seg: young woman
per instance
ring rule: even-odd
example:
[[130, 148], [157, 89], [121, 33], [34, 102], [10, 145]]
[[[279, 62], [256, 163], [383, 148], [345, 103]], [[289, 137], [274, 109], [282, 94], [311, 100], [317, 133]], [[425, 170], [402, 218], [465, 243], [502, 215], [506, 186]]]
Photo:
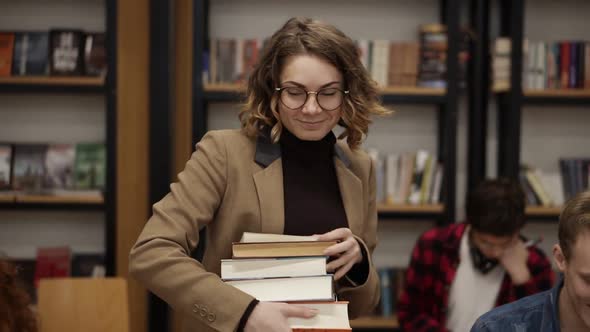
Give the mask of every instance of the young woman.
[[[339, 299], [348, 301], [351, 318], [370, 311], [379, 300], [378, 278], [370, 258], [376, 244], [377, 213], [375, 199], [375, 171], [371, 159], [358, 148], [368, 131], [371, 116], [389, 113], [378, 102], [376, 86], [361, 63], [354, 42], [333, 26], [307, 18], [292, 18], [273, 35], [248, 81], [247, 102], [240, 116], [242, 130], [211, 131], [203, 137], [170, 193], [154, 206], [153, 213], [130, 254], [130, 272], [153, 292], [169, 303], [174, 309], [185, 314], [185, 331], [289, 331], [287, 316], [313, 317], [313, 310], [282, 303], [259, 302], [251, 296], [223, 283], [220, 278], [220, 259], [231, 258], [231, 243], [239, 240], [243, 232], [280, 233], [298, 235], [318, 235], [318, 240], [339, 240], [324, 253], [331, 258], [327, 270], [333, 272]], [[199, 231], [205, 227], [207, 236], [206, 248], [202, 262], [190, 257], [199, 242]], [[338, 125], [344, 129], [337, 139], [332, 130]]]

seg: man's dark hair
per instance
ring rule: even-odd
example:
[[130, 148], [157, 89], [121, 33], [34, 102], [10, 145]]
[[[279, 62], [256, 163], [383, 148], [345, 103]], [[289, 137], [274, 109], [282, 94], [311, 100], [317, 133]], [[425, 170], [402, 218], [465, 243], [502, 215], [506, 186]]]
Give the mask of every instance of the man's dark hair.
[[466, 211], [467, 221], [473, 229], [479, 232], [497, 236], [509, 236], [519, 232], [525, 223], [525, 196], [523, 191], [519, 184], [504, 178], [493, 180], [486, 180], [482, 182], [468, 195], [466, 205]]

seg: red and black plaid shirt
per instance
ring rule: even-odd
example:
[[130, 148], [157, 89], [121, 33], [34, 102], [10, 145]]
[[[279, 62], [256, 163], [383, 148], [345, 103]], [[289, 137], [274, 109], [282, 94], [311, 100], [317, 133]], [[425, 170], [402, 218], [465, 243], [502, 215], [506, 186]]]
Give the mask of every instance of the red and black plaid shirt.
[[[446, 331], [446, 321], [449, 291], [459, 263], [459, 250], [462, 236], [467, 224], [461, 223], [433, 229], [426, 232], [419, 239], [412, 253], [410, 265], [406, 273], [406, 281], [405, 288], [398, 302], [398, 317], [403, 331], [419, 332]], [[550, 263], [542, 251], [535, 247], [530, 247], [527, 264], [531, 274], [531, 279], [523, 285], [513, 285], [507, 273], [504, 278], [496, 302], [496, 306], [508, 303], [529, 295], [552, 288], [553, 282], [553, 273]]]

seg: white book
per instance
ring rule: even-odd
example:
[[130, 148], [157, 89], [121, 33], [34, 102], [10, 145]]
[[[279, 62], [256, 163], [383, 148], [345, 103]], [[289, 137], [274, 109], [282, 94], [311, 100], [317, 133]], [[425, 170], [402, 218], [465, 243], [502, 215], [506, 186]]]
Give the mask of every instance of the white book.
[[441, 202], [440, 196], [441, 192], [441, 188], [443, 179], [443, 174], [444, 166], [440, 163], [439, 162], [436, 166], [436, 170], [435, 170], [432, 188], [431, 190], [430, 201], [431, 204], [437, 204]]
[[326, 275], [326, 257], [289, 257], [285, 258], [272, 258], [250, 259], [223, 259], [221, 262], [221, 279], [226, 280], [256, 278], [269, 278], [292, 277]]
[[329, 275], [283, 278], [271, 278], [232, 280], [224, 281], [229, 284], [261, 301], [273, 301], [277, 302], [294, 301], [330, 301], [334, 300], [333, 275]]
[[303, 318], [291, 317], [288, 318], [288, 324], [293, 329], [298, 328], [303, 329], [307, 329], [311, 328], [316, 329], [351, 329], [348, 314], [348, 302], [344, 301], [339, 301], [337, 302], [328, 302], [298, 303], [294, 305], [303, 306], [318, 310], [317, 315], [312, 318], [307, 319]]
[[388, 204], [402, 203], [399, 201], [397, 201], [397, 192], [399, 189], [399, 162], [400, 157], [396, 154], [389, 154], [386, 158], [386, 169], [385, 173], [386, 179], [386, 200]]
[[280, 234], [262, 233], [248, 232], [244, 232], [241, 237], [240, 242], [245, 243], [255, 243], [278, 242], [306, 242], [317, 241], [317, 236], [300, 236]]
[[550, 197], [552, 202], [555, 206], [562, 206], [565, 202], [562, 179], [561, 175], [557, 172], [551, 173], [539, 172], [538, 177], [542, 185], [545, 189], [547, 193]]

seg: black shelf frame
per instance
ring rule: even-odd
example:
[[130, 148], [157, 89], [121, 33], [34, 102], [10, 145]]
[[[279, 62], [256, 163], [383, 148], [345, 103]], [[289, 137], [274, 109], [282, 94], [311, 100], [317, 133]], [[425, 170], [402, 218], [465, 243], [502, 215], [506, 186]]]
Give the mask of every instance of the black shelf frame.
[[57, 211], [101, 211], [106, 210], [107, 204], [103, 203], [67, 203], [23, 202], [0, 202], [0, 209], [7, 210], [34, 210]]
[[590, 105], [590, 96], [573, 96], [569, 97], [557, 96], [528, 96], [524, 95], [523, 98], [523, 104], [527, 105], [544, 106], [586, 106]]
[[[460, 8], [463, 0], [440, 0], [440, 21], [447, 26], [448, 40], [447, 73], [447, 86], [445, 95], [417, 94], [384, 94], [380, 97], [385, 104], [429, 104], [437, 107], [438, 137], [437, 158], [444, 163], [443, 190], [442, 195], [445, 207], [444, 212], [434, 215], [426, 215], [421, 213], [395, 214], [399, 217], [422, 218], [426, 216], [435, 218], [440, 225], [455, 222], [456, 168], [457, 150], [458, 86], [458, 64]], [[193, 65], [193, 97], [192, 101], [193, 115], [193, 135], [196, 141], [200, 140], [207, 131], [208, 113], [208, 104], [216, 102], [237, 102], [243, 100], [241, 92], [214, 91], [206, 91], [204, 82], [202, 80], [202, 65], [201, 56], [208, 47], [210, 38], [209, 29], [209, 12], [210, 0], [195, 0], [194, 5], [193, 19], [194, 23], [193, 43], [195, 55]], [[195, 142], [189, 142], [192, 148]]]

